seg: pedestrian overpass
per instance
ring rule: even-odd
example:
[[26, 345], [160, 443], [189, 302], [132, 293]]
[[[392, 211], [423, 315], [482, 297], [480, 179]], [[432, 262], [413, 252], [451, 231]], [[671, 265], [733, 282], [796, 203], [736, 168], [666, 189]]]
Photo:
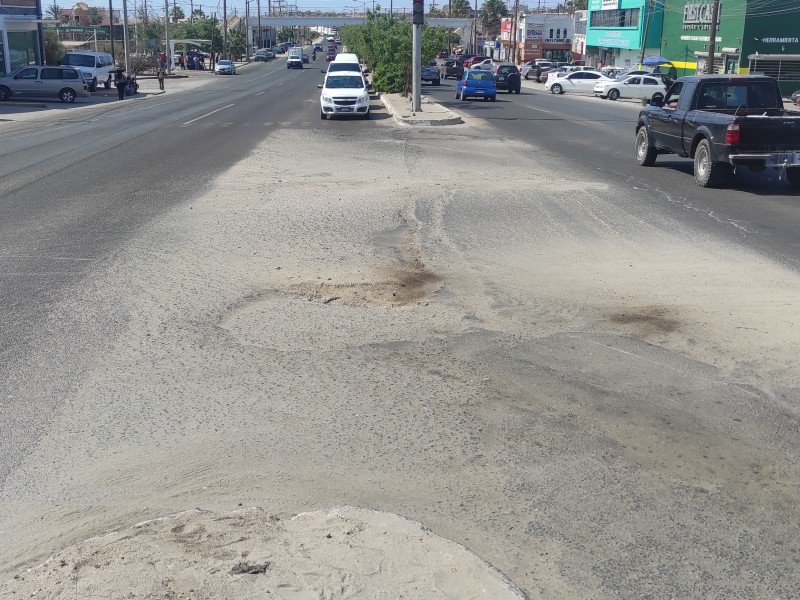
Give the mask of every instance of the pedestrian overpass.
[[[260, 22], [261, 27], [290, 27], [294, 26], [303, 27], [341, 27], [349, 25], [363, 25], [366, 21], [366, 17], [360, 16], [338, 16], [334, 17], [326, 16], [269, 16], [261, 15]], [[449, 28], [467, 28], [472, 26], [475, 20], [468, 18], [430, 18], [425, 20], [427, 25], [433, 27], [439, 26]], [[259, 27], [259, 16], [251, 15], [247, 21], [248, 28]], [[398, 19], [404, 18], [398, 15]]]

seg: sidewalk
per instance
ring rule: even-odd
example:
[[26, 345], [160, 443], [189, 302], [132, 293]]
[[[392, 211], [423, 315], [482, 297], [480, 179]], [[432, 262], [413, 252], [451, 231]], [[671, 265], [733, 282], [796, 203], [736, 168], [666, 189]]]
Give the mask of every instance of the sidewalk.
[[421, 105], [421, 110], [415, 113], [412, 109], [410, 97], [404, 97], [399, 94], [381, 94], [379, 98], [398, 124], [413, 126], [430, 126], [451, 125], [464, 123], [460, 116], [423, 95]]
[[[150, 97], [177, 91], [184, 91], [199, 88], [221, 77], [231, 77], [214, 75], [212, 70], [199, 71], [178, 69], [166, 78], [164, 91], [160, 90], [157, 78], [153, 76], [136, 76], [139, 87], [137, 94], [125, 97], [123, 101], [118, 100], [118, 93], [115, 87], [107, 89], [101, 86], [87, 98], [79, 98], [73, 103], [66, 104], [56, 100], [49, 101], [39, 100], [10, 100], [0, 103], [0, 122], [18, 122], [35, 120], [50, 115], [66, 116], [76, 110], [82, 112], [95, 109], [100, 106], [107, 106], [120, 102], [140, 101]], [[236, 62], [237, 73], [241, 67], [256, 63]]]

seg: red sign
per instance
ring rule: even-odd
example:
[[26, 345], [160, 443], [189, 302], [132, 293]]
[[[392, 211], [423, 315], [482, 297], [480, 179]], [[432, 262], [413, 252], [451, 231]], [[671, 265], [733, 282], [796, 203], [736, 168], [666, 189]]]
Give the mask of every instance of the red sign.
[[500, 28], [501, 33], [510, 33], [511, 31], [511, 19], [509, 18], [501, 18], [501, 30]]

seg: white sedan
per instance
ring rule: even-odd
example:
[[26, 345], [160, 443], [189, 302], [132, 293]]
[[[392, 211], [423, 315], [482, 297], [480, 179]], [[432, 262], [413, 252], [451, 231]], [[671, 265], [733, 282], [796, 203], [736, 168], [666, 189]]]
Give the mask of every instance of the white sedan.
[[474, 62], [470, 68], [473, 69], [477, 69], [492, 70], [496, 66], [494, 62], [491, 58], [487, 58], [478, 62]]
[[595, 88], [595, 85], [601, 82], [612, 82], [613, 80], [602, 75], [596, 71], [574, 71], [562, 77], [556, 78], [548, 77], [544, 87], [554, 94], [562, 94], [566, 92], [583, 92], [592, 93]]
[[631, 75], [622, 80], [617, 80], [610, 82], [598, 82], [594, 88], [594, 94], [604, 98], [615, 100], [619, 98], [646, 99], [649, 101], [656, 97], [665, 98], [667, 87], [661, 79], [655, 77], [640, 75]]

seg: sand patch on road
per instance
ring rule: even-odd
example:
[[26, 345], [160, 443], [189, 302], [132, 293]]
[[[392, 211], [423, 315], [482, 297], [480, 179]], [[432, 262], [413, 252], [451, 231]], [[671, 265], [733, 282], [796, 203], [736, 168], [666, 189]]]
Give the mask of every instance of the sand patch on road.
[[140, 599], [261, 598], [301, 599], [366, 598], [375, 597], [509, 600], [525, 598], [524, 594], [493, 567], [459, 545], [432, 534], [426, 527], [395, 515], [351, 507], [337, 507], [328, 511], [304, 513], [283, 521], [255, 507], [222, 514], [196, 510], [149, 521], [72, 546], [42, 564], [19, 575], [0, 588], [3, 597]]

